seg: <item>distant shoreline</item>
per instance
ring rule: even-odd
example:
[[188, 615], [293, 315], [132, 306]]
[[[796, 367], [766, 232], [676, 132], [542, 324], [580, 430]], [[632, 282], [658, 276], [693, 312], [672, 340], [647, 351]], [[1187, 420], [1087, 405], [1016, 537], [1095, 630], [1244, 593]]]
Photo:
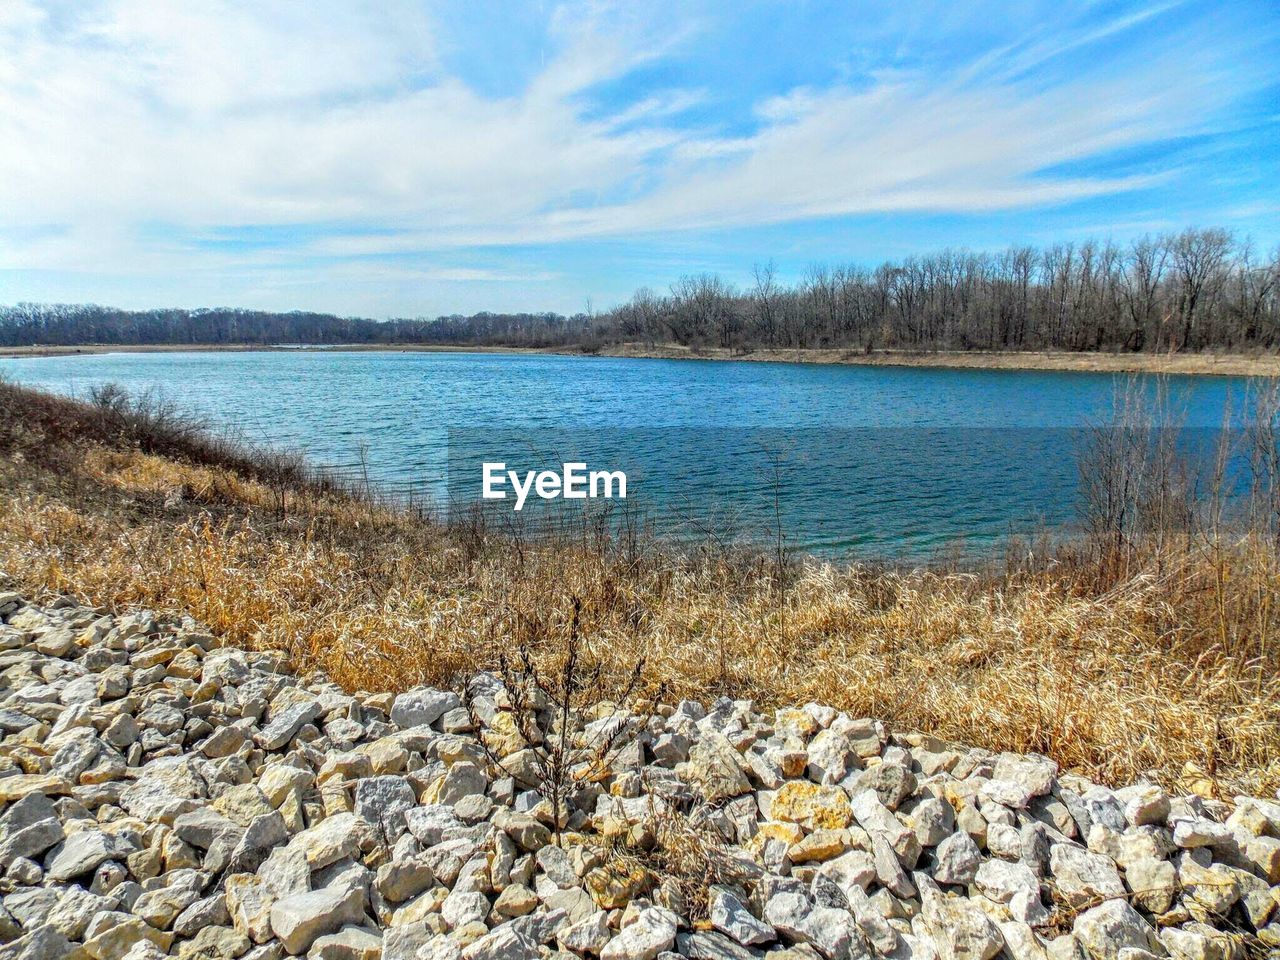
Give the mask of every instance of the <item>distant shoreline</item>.
[[1042, 351], [995, 352], [973, 351], [916, 352], [895, 350], [878, 351], [869, 354], [847, 348], [757, 349], [745, 354], [726, 349], [625, 343], [588, 353], [572, 347], [552, 348], [422, 344], [367, 344], [304, 346], [229, 344], [180, 344], [0, 347], [0, 358], [72, 356], [117, 353], [214, 352], [282, 352], [293, 351], [490, 353], [524, 355], [537, 354], [591, 357], [733, 361], [965, 369], [1033, 370], [1117, 373], [1163, 373], [1185, 375], [1280, 376], [1280, 355], [1202, 354], [1168, 354]]

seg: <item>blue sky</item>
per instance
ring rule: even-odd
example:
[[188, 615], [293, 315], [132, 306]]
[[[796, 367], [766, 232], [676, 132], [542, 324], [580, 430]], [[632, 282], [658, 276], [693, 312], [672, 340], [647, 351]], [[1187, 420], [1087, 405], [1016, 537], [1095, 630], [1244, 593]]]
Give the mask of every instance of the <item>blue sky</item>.
[[684, 272], [714, 271], [742, 283], [755, 263], [773, 259], [783, 277], [799, 277], [810, 263], [872, 262], [950, 246], [987, 249], [1098, 236], [1118, 240], [1193, 225], [1226, 225], [1268, 252], [1280, 239], [1280, 10], [1273, 2], [1047, 3], [644, 2], [239, 2], [139, 0], [4, 0], [0, 15], [0, 301], [93, 301], [130, 307], [221, 305], [313, 309], [381, 317], [495, 310], [608, 308], [643, 284], [662, 290]]

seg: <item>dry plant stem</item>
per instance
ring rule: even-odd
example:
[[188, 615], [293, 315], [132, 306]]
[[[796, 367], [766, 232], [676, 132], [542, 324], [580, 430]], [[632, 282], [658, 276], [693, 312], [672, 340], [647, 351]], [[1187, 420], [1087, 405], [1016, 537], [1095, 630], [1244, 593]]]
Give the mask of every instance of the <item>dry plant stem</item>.
[[[607, 724], [598, 737], [576, 743], [575, 739], [582, 708], [605, 700], [611, 691], [623, 704], [631, 699], [642, 680], [644, 659], [636, 660], [622, 689], [614, 691], [606, 686], [606, 663], [598, 661], [589, 665], [584, 662], [585, 644], [580, 628], [583, 605], [579, 595], [569, 597], [570, 615], [563, 635], [542, 621], [513, 610], [509, 615], [521, 623], [521, 640], [513, 658], [504, 650], [497, 655], [497, 670], [507, 701], [506, 706], [516, 730], [533, 756], [538, 776], [537, 790], [549, 803], [555, 844], [560, 846], [566, 810], [573, 793], [610, 764], [633, 715], [628, 713], [620, 723]], [[513, 775], [503, 757], [481, 738], [489, 762], [508, 775]], [[554, 716], [549, 737], [542, 734], [545, 727], [538, 715], [544, 704]], [[477, 730], [482, 728], [469, 687], [465, 702]], [[542, 666], [534, 653], [535, 644], [553, 658]]]

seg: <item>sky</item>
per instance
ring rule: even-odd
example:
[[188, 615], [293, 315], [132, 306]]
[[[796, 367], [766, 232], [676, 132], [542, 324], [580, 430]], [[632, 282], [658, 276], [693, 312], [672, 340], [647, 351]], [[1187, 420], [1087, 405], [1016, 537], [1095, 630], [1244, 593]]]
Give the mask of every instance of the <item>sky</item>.
[[1267, 253], [1280, 239], [1280, 7], [1273, 0], [1139, 3], [1039, 2], [847, 2], [724, 0], [605, 2], [250, 0], [1, 0], [0, 5], [0, 301], [94, 302], [131, 308], [221, 305], [382, 317], [516, 310], [603, 311], [645, 285], [661, 291], [685, 273], [713, 272], [744, 284], [756, 263], [774, 261], [781, 279], [799, 278], [810, 264], [872, 263], [950, 247], [981, 250], [1100, 237], [1118, 241], [1192, 225], [1229, 227]]

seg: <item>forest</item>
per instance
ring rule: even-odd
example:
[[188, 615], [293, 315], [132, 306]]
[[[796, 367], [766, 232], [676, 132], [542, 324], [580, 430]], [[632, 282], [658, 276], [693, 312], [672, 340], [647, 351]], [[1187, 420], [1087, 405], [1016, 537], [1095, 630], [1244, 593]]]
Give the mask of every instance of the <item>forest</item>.
[[625, 303], [600, 314], [525, 313], [373, 320], [304, 312], [276, 313], [229, 308], [129, 311], [95, 305], [23, 304], [0, 308], [0, 346], [115, 344], [430, 344], [579, 348], [593, 352], [621, 342], [727, 348], [743, 352], [758, 348], [844, 348], [855, 351], [894, 350], [1229, 352], [1273, 351], [1280, 347], [1280, 248], [1265, 256], [1226, 229], [1209, 228], [1141, 238], [1125, 244], [1092, 240], [1036, 248], [1023, 245], [995, 253], [948, 250], [876, 265], [813, 265], [794, 283], [783, 283], [773, 262], [756, 265], [742, 287], [709, 273], [680, 277], [664, 292], [643, 288]]

